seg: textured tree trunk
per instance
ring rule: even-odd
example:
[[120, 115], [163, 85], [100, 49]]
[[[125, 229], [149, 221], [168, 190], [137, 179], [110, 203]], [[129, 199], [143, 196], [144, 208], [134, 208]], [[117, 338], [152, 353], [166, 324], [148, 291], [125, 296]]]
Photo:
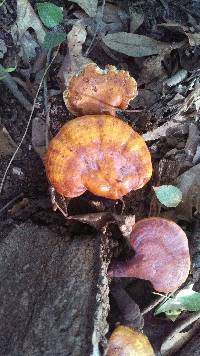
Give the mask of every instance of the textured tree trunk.
[[8, 236], [1, 240], [0, 249], [0, 309], [1, 313], [0, 334], [0, 354], [6, 356], [38, 356], [42, 355], [55, 356], [89, 356], [92, 350], [91, 342], [94, 325], [94, 317], [96, 306], [97, 283], [100, 265], [99, 256], [100, 240], [99, 236], [77, 236], [72, 239], [68, 236], [61, 236], [46, 227], [37, 226], [30, 223], [24, 223], [10, 232]]

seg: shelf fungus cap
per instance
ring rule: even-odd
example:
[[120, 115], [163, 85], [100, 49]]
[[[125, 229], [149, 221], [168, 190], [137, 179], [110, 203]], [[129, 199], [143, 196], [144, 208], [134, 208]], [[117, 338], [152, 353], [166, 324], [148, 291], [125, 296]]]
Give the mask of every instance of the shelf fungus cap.
[[105, 353], [105, 356], [154, 356], [155, 354], [151, 345], [147, 337], [142, 333], [130, 328], [126, 326], [118, 326], [113, 332], [111, 335], [109, 340], [107, 349]]
[[133, 227], [130, 237], [130, 243], [135, 252], [135, 256], [131, 258], [127, 261], [122, 263], [117, 262], [110, 266], [109, 275], [112, 277], [134, 277], [147, 280], [151, 282], [155, 290], [159, 292], [166, 293], [174, 292], [184, 283], [188, 276], [190, 268], [190, 257], [187, 237], [184, 231], [174, 222], [160, 217], [153, 217], [139, 220]]
[[89, 115], [74, 119], [66, 123], [55, 137], [51, 141], [48, 148], [45, 165], [48, 179], [57, 192], [68, 198], [76, 197], [81, 195], [87, 190], [96, 195], [112, 199], [118, 199], [130, 192], [132, 190], [136, 190], [143, 187], [150, 179], [152, 174], [152, 166], [150, 153], [143, 138], [137, 133], [127, 124], [121, 120], [115, 117], [107, 115]]
[[72, 77], [67, 88], [63, 94], [64, 101], [69, 111], [77, 115], [100, 114], [109, 114], [114, 116], [116, 112], [116, 109], [126, 109], [129, 103], [137, 94], [137, 84], [134, 78], [130, 76], [129, 71], [119, 70], [113, 65], [107, 65], [105, 70], [101, 70], [97, 65], [92, 63], [93, 64], [88, 64], [76, 75]]

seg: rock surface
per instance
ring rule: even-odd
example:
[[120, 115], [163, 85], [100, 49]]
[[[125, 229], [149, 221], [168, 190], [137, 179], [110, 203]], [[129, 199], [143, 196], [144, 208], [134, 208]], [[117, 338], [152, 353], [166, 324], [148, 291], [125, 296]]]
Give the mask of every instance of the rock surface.
[[16, 227], [5, 237], [1, 240], [0, 259], [0, 301], [1, 305], [0, 312], [0, 354], [6, 356], [38, 356], [42, 355], [49, 356], [88, 356], [91, 351], [91, 339], [93, 328], [96, 303], [96, 283], [98, 276], [98, 262], [99, 242], [98, 237], [92, 236], [73, 237], [73, 240], [68, 236], [55, 233], [46, 227], [42, 227], [31, 223], [25, 223]]

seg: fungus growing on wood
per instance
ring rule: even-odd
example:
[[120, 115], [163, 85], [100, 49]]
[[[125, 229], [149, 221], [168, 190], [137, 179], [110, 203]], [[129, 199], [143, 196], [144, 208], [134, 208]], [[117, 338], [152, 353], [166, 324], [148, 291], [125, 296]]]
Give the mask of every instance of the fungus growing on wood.
[[137, 82], [130, 76], [128, 71], [118, 70], [115, 66], [107, 65], [105, 70], [101, 70], [96, 64], [87, 64], [78, 75], [73, 76], [69, 83], [68, 88], [64, 91], [63, 96], [66, 105], [69, 111], [77, 115], [102, 114], [109, 114], [115, 116], [116, 109], [126, 109], [129, 103], [137, 94]]
[[135, 252], [135, 256], [131, 258], [127, 261], [122, 263], [118, 262], [110, 266], [109, 275], [113, 277], [134, 277], [150, 281], [156, 291], [165, 293], [174, 292], [184, 283], [188, 276], [190, 267], [190, 258], [188, 246], [188, 241], [185, 233], [177, 224], [172, 221], [158, 217], [151, 217], [138, 221], [133, 227], [130, 237], [130, 243]]
[[113, 332], [111, 335], [109, 340], [107, 349], [105, 353], [105, 356], [129, 356], [127, 355], [134, 356], [151, 356], [155, 355], [152, 347], [147, 337], [142, 333], [128, 327], [124, 326], [118, 326]]
[[118, 118], [107, 115], [89, 115], [74, 119], [68, 122], [62, 127], [57, 135], [50, 142], [46, 158], [46, 171], [49, 180], [57, 192], [68, 198], [76, 197], [81, 195], [87, 190], [96, 195], [112, 199], [118, 199], [125, 195], [132, 190], [136, 190], [143, 187], [149, 180], [152, 174], [152, 166], [150, 153], [142, 137], [137, 133], [127, 124]]

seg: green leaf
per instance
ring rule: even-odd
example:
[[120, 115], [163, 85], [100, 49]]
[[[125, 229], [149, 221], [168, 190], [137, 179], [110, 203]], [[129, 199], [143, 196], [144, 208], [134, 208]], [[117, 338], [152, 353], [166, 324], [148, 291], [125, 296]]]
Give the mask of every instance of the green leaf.
[[164, 49], [169, 48], [169, 44], [160, 42], [146, 36], [135, 34], [124, 32], [117, 32], [119, 33], [106, 34], [108, 35], [102, 37], [103, 42], [110, 48], [118, 52], [123, 53], [129, 56], [134, 57], [141, 57], [161, 53]]
[[66, 37], [66, 33], [62, 32], [50, 32], [46, 33], [44, 41], [43, 46], [45, 49], [51, 49], [59, 45], [63, 42], [65, 41]]
[[1, 67], [0, 70], [0, 80], [4, 78], [8, 72], [9, 73], [10, 73], [16, 70], [16, 67], [11, 67], [5, 68]]
[[183, 289], [179, 292], [178, 292], [176, 296], [172, 297], [171, 297], [164, 302], [156, 309], [155, 314], [156, 315], [164, 312], [166, 315], [170, 313], [175, 314], [184, 310], [189, 311], [199, 311], [200, 309], [200, 293], [196, 292], [190, 287], [188, 288]]
[[181, 202], [182, 198], [182, 194], [181, 190], [176, 187], [172, 185], [163, 185], [159, 187], [153, 187], [154, 190], [157, 197], [161, 204], [165, 205], [167, 207], [175, 207]]
[[175, 321], [181, 313], [181, 311], [174, 311], [172, 312], [170, 311], [165, 313], [168, 319], [172, 320], [170, 321]]
[[81, 7], [90, 17], [94, 17], [96, 15], [98, 3], [98, 0], [70, 0], [70, 1], [75, 3]]
[[44, 25], [49, 28], [52, 28], [60, 24], [63, 20], [63, 8], [61, 7], [59, 7], [52, 3], [46, 2], [42, 3], [37, 3], [37, 8], [39, 16]]

